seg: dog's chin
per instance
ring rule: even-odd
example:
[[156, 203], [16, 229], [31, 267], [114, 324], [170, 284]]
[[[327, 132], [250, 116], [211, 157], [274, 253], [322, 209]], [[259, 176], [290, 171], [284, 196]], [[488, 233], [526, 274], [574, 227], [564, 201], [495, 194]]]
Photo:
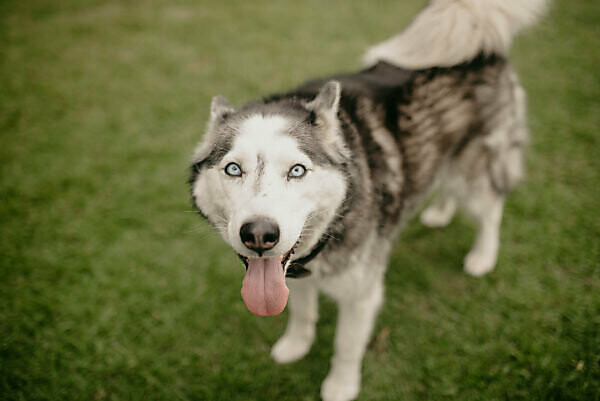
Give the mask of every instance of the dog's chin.
[[295, 245], [283, 255], [275, 256], [249, 257], [239, 254], [238, 255], [246, 267], [246, 274], [242, 285], [241, 294], [245, 304], [250, 311], [256, 315], [261, 316], [275, 316], [282, 312], [285, 308], [289, 294], [285, 281], [285, 271], [290, 259], [294, 252], [296, 245]]

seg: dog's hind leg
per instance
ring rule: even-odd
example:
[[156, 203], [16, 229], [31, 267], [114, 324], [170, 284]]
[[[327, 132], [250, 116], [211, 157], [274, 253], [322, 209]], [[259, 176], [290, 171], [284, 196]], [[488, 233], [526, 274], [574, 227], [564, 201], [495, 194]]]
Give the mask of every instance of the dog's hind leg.
[[457, 202], [453, 196], [446, 192], [442, 189], [433, 201], [420, 215], [420, 221], [426, 226], [434, 228], [437, 227], [444, 227], [450, 223], [456, 211]]
[[482, 184], [478, 191], [471, 192], [470, 198], [465, 201], [463, 205], [469, 214], [474, 217], [478, 225], [478, 229], [474, 245], [465, 258], [464, 265], [464, 270], [469, 274], [475, 276], [481, 276], [493, 270], [496, 264], [499, 245], [499, 233], [503, 210], [504, 200], [504, 196], [498, 193], [486, 182]]
[[526, 107], [526, 96], [515, 74], [507, 69], [503, 73], [495, 91], [489, 91], [484, 88], [476, 91], [484, 127], [483, 134], [465, 149], [456, 161], [455, 171], [464, 178], [466, 185], [457, 193], [466, 211], [477, 219], [478, 231], [474, 246], [465, 258], [464, 268], [467, 273], [476, 276], [481, 276], [493, 270], [496, 263], [499, 244], [499, 233], [505, 196], [516, 186], [523, 176], [523, 148], [527, 140], [528, 134], [525, 121]]
[[373, 328], [377, 312], [383, 300], [383, 279], [374, 283], [368, 293], [360, 299], [354, 299], [338, 300], [339, 311], [334, 344], [335, 351], [331, 363], [331, 368], [321, 388], [321, 396], [324, 401], [348, 401], [356, 398], [360, 390], [362, 360]]
[[276, 343], [273, 347], [271, 354], [277, 363], [290, 363], [302, 358], [307, 354], [314, 340], [315, 334], [315, 326], [318, 319], [318, 289], [305, 279], [291, 279], [287, 282], [290, 289], [290, 298], [288, 306], [290, 313], [288, 324], [285, 333]]

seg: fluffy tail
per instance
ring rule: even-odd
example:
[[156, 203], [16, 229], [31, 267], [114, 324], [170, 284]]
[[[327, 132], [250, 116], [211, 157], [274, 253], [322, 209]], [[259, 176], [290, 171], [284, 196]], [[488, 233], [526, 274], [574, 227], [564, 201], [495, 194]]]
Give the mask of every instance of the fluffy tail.
[[370, 66], [382, 60], [400, 67], [414, 69], [427, 68], [437, 66], [452, 66], [472, 59], [481, 53], [506, 55], [509, 51], [512, 40], [521, 30], [535, 23], [547, 8], [548, 0], [432, 0], [427, 6], [404, 31], [388, 40], [368, 49], [364, 57], [364, 62]]

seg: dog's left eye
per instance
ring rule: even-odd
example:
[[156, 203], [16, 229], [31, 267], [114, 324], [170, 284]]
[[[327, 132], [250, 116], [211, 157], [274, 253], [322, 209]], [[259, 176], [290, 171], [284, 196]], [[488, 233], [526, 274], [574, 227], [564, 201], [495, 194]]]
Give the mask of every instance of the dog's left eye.
[[299, 164], [297, 164], [290, 168], [290, 169], [288, 173], [288, 178], [299, 178], [303, 177], [306, 173], [306, 169], [303, 165]]
[[236, 163], [232, 162], [228, 164], [227, 165], [224, 170], [227, 175], [235, 177], [238, 177], [242, 175], [242, 171], [240, 166]]

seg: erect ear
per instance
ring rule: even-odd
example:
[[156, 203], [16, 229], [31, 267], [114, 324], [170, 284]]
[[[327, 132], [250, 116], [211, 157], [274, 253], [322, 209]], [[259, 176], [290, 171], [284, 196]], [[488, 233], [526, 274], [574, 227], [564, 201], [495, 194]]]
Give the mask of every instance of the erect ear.
[[319, 136], [324, 149], [332, 159], [339, 162], [349, 156], [348, 150], [340, 130], [340, 122], [338, 118], [338, 112], [341, 93], [341, 84], [337, 81], [333, 80], [327, 82], [322, 86], [314, 100], [313, 100], [305, 106], [316, 114], [316, 123]]
[[322, 86], [314, 100], [307, 104], [308, 108], [316, 112], [331, 115], [336, 115], [338, 110], [341, 91], [341, 85], [338, 81], [332, 80], [326, 83]]
[[233, 112], [234, 108], [230, 104], [226, 98], [220, 95], [218, 95], [212, 98], [210, 112], [211, 110], [211, 116], [210, 118], [211, 122], [215, 121], [222, 118], [228, 114]]
[[193, 159], [195, 163], [207, 157], [217, 139], [217, 127], [220, 120], [221, 120], [229, 114], [235, 111], [225, 97], [219, 95], [212, 98], [210, 109], [210, 116], [205, 133], [195, 151]]

